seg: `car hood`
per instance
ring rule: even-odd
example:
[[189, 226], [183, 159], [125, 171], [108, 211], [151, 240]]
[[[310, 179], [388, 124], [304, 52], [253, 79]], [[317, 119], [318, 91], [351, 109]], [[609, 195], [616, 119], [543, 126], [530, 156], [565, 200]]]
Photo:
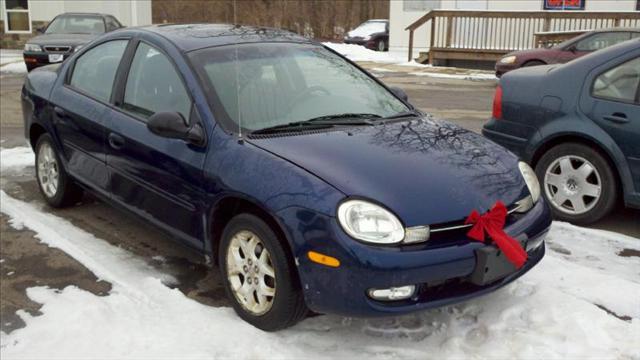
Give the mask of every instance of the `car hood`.
[[31, 44], [50, 46], [48, 45], [57, 45], [72, 46], [84, 44], [96, 38], [99, 35], [91, 34], [45, 34], [34, 37], [27, 42]]
[[462, 220], [474, 209], [485, 212], [499, 199], [509, 205], [526, 196], [528, 191], [517, 165], [518, 159], [504, 148], [478, 135], [447, 122], [428, 119], [416, 119], [409, 122], [396, 122], [379, 125], [305, 134], [260, 136], [253, 136], [248, 141], [301, 167], [326, 181], [348, 196], [367, 198], [383, 204], [398, 215], [406, 226], [412, 226]]

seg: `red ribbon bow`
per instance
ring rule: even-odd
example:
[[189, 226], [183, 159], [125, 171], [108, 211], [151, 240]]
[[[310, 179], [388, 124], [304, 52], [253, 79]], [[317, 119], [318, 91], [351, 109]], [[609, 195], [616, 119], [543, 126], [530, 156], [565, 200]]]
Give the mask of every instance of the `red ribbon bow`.
[[500, 250], [504, 253], [508, 260], [516, 266], [516, 268], [521, 268], [527, 259], [527, 254], [519, 242], [504, 232], [504, 227], [507, 214], [507, 208], [501, 201], [497, 201], [493, 208], [481, 216], [475, 209], [466, 219], [465, 224], [474, 224], [467, 234], [470, 238], [481, 242], [485, 242], [485, 232], [494, 241]]

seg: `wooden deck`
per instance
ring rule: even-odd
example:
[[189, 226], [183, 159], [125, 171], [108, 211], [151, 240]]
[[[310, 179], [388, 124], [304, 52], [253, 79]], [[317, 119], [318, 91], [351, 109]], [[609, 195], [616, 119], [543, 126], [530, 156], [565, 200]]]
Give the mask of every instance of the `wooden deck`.
[[640, 12], [592, 12], [548, 11], [477, 11], [455, 10], [432, 10], [417, 20], [406, 28], [409, 32], [409, 61], [413, 61], [414, 32], [429, 22], [430, 30], [429, 44], [428, 61], [431, 65], [437, 60], [465, 60], [494, 61], [509, 52], [537, 47], [541, 45], [540, 39], [551, 33], [561, 33], [567, 34], [573, 32], [577, 34], [590, 30], [615, 27], [640, 27]]

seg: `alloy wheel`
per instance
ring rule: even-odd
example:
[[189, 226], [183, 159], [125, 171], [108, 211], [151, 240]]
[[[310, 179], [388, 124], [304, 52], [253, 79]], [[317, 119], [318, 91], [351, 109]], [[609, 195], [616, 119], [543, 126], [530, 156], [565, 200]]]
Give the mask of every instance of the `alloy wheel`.
[[562, 212], [573, 215], [578, 215], [583, 214], [591, 210], [597, 204], [602, 192], [602, 181], [599, 172], [593, 164], [584, 158], [576, 155], [568, 155], [557, 158], [553, 161], [545, 171], [544, 182], [544, 186], [547, 197], [555, 208]]
[[385, 49], [385, 45], [386, 45], [384, 41], [382, 40], [378, 42], [378, 51], [379, 51], [383, 52]]
[[226, 256], [227, 276], [234, 296], [244, 309], [254, 315], [263, 315], [271, 309], [276, 291], [276, 283], [275, 272], [270, 254], [259, 237], [252, 232], [244, 230], [237, 233], [232, 237], [228, 247]]
[[57, 160], [51, 145], [47, 142], [43, 142], [38, 151], [38, 160], [37, 164], [38, 168], [38, 177], [42, 190], [47, 197], [52, 198], [56, 196], [59, 184], [59, 169]]

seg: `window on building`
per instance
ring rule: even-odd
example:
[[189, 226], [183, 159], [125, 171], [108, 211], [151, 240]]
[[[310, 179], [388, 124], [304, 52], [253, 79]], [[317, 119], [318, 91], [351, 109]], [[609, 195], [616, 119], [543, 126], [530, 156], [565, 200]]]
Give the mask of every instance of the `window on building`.
[[544, 0], [544, 9], [547, 10], [585, 10], [585, 4], [586, 0]]
[[5, 33], [31, 33], [31, 22], [29, 8], [29, 0], [5, 0], [4, 3]]
[[419, 11], [423, 12], [428, 11], [435, 9], [440, 9], [441, 5], [441, 0], [403, 0], [403, 11], [407, 12], [412, 11]]

